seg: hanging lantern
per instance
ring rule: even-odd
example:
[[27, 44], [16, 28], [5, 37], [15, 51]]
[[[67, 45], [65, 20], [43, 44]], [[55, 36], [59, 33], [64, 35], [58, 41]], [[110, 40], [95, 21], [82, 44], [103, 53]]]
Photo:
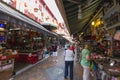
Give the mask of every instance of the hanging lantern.
[[38, 12], [38, 8], [34, 8], [34, 12]]

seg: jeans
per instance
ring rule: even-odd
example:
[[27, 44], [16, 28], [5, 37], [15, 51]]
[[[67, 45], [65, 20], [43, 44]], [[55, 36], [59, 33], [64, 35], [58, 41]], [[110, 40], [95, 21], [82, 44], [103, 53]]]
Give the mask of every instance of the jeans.
[[83, 80], [90, 80], [90, 76], [89, 78], [90, 74], [90, 68], [86, 66], [82, 66], [83, 68]]
[[[73, 63], [75, 62], [71, 61], [65, 61], [65, 73], [64, 77], [67, 78], [68, 74], [68, 71], [70, 73], [70, 80], [73, 80]], [[71, 70], [69, 71], [67, 70]]]

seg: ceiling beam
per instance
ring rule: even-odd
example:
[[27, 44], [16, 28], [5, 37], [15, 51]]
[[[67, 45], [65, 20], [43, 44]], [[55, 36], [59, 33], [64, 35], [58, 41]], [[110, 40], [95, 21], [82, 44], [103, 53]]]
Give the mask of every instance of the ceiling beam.
[[101, 2], [101, 0], [95, 0], [95, 1], [83, 8], [83, 10], [86, 9], [95, 4], [98, 2]]
[[98, 6], [99, 3], [97, 3], [93, 5], [88, 8], [84, 9], [82, 9], [82, 12], [85, 12], [89, 10], [93, 9], [97, 6]]
[[69, 8], [69, 6], [71, 6], [73, 4], [65, 0], [63, 0], [63, 5]]
[[76, 19], [77, 21], [78, 17], [77, 19], [78, 16], [77, 15], [73, 15], [69, 17], [68, 16], [69, 22], [72, 20]]
[[72, 12], [68, 14], [67, 13], [67, 17], [69, 17], [73, 15], [77, 15], [76, 14], [78, 15], [78, 13], [79, 12], [76, 11]]
[[66, 13], [69, 13], [73, 11], [78, 11], [78, 7], [74, 6], [68, 9], [66, 9]]
[[73, 0], [66, 0], [75, 4], [78, 4], [79, 6], [80, 2]]
[[[97, 7], [93, 14], [89, 17], [91, 18], [89, 19], [81, 30], [78, 31], [80, 32], [85, 31], [87, 28], [89, 24], [90, 26], [90, 24], [93, 19], [94, 18], [102, 11], [103, 7], [102, 8], [100, 4], [104, 1], [102, 0], [100, 0], [100, 2]], [[99, 8], [99, 9], [98, 10], [98, 8]], [[96, 16], [93, 16], [94, 15]]]
[[87, 10], [85, 13], [81, 13], [83, 17], [89, 15], [90, 13], [94, 13], [96, 9], [97, 8], [93, 9], [92, 10], [87, 12]]
[[101, 7], [97, 12], [95, 15], [95, 16], [92, 17], [91, 15], [91, 18], [88, 23], [87, 23], [83, 29], [84, 32], [89, 24], [90, 26], [91, 23], [94, 19], [95, 18], [98, 16], [103, 9], [103, 7]]

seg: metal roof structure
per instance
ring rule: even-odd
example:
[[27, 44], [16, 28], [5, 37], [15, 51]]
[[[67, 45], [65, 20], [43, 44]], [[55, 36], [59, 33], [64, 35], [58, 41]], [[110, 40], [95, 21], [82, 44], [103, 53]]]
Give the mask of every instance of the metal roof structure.
[[[88, 26], [88, 25], [93, 17], [94, 17], [101, 8], [104, 0], [56, 0], [56, 3], [61, 13], [65, 23], [66, 23], [67, 28], [70, 34], [73, 34], [78, 33], [84, 31], [85, 31], [85, 30]], [[106, 0], [104, 1], [108, 1], [110, 0]]]

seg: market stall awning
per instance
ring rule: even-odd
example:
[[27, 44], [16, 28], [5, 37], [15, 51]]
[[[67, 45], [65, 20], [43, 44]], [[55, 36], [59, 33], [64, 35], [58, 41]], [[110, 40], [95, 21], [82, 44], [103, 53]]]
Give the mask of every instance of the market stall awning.
[[12, 8], [1, 2], [0, 3], [0, 11], [8, 15], [18, 19], [27, 23], [33, 26], [34, 27], [38, 28], [51, 34], [56, 35], [57, 35], [57, 34], [50, 31], [45, 28], [38, 23], [28, 17], [21, 13], [16, 10], [15, 10]]
[[41, 22], [41, 25], [47, 29], [50, 30], [55, 30], [59, 27], [57, 25], [47, 22]]

